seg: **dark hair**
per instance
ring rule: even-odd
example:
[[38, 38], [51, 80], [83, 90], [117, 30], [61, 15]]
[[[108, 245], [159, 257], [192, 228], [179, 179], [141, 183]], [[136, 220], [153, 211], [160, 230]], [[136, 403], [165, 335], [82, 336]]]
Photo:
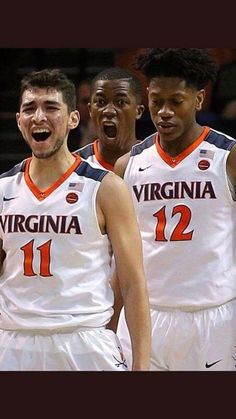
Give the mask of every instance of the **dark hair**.
[[209, 81], [215, 81], [217, 74], [217, 65], [208, 49], [188, 48], [153, 48], [146, 51], [145, 53], [138, 56], [134, 67], [142, 72], [147, 78], [150, 83], [151, 78], [160, 77], [176, 77], [186, 81], [187, 84], [196, 87], [197, 89], [201, 89], [205, 87]]
[[93, 90], [95, 82], [99, 80], [124, 80], [124, 79], [128, 80], [131, 89], [135, 96], [136, 96], [137, 100], [141, 101], [142, 95], [142, 88], [141, 83], [137, 77], [131, 72], [123, 68], [118, 67], [114, 67], [103, 70], [99, 73], [93, 78], [91, 86]]
[[40, 71], [34, 71], [28, 74], [21, 80], [20, 95], [20, 104], [21, 102], [24, 91], [33, 88], [54, 88], [58, 91], [62, 93], [63, 101], [67, 104], [69, 113], [76, 109], [76, 98], [75, 87], [74, 83], [67, 78], [67, 76], [58, 69], [44, 69]]

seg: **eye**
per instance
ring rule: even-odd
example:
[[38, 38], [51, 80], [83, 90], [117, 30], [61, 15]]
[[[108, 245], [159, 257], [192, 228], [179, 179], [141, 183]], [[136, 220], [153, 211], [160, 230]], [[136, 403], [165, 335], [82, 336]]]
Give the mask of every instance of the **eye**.
[[28, 114], [26, 113], [31, 113], [35, 110], [34, 109], [33, 107], [28, 107], [23, 109], [22, 108], [22, 112]]
[[105, 100], [102, 98], [98, 98], [100, 97], [96, 98], [95, 97], [94, 104], [95, 104], [99, 107], [101, 107], [105, 105]]
[[123, 106], [127, 104], [127, 100], [123, 99], [118, 99], [116, 102], [118, 106]]
[[156, 99], [154, 100], [152, 100], [152, 104], [158, 107], [161, 107], [162, 104], [160, 100]]
[[174, 105], [178, 105], [184, 102], [182, 101], [184, 100], [178, 99], [174, 99], [176, 100], [172, 100], [172, 102]]
[[46, 109], [49, 110], [58, 110], [59, 108], [53, 105], [48, 105]]

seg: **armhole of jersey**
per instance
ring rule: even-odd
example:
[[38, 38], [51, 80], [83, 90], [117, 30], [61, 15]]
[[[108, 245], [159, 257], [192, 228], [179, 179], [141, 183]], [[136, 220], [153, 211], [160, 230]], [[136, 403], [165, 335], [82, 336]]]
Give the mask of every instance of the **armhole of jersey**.
[[97, 182], [97, 184], [94, 189], [92, 199], [92, 203], [95, 217], [96, 227], [97, 225], [97, 230], [98, 234], [102, 237], [107, 237], [107, 233], [105, 231], [104, 235], [101, 231], [99, 224], [97, 210], [97, 206], [96, 204], [98, 191], [101, 184], [101, 182]]

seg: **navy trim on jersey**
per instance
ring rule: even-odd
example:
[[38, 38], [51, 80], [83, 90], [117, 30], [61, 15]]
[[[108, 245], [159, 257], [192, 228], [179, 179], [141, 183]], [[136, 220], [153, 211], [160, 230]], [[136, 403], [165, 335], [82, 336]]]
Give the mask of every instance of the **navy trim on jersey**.
[[149, 136], [144, 140], [140, 143], [132, 147], [130, 155], [133, 156], [140, 154], [143, 150], [148, 148], [152, 146], [153, 145], [155, 141], [155, 137], [156, 133], [153, 134]]
[[78, 174], [76, 175], [82, 176], [93, 179], [93, 180], [101, 182], [101, 181], [105, 175], [109, 173], [108, 171], [101, 169], [92, 167], [89, 163], [85, 161], [81, 161], [81, 162], [75, 171]]
[[211, 129], [208, 134], [204, 141], [205, 141], [216, 146], [218, 148], [226, 150], [231, 150], [234, 145], [236, 144], [236, 140], [231, 137], [230, 137], [223, 133], [215, 131]]
[[24, 172], [25, 170], [26, 164], [26, 160], [25, 160], [20, 163], [19, 163], [13, 167], [13, 168], [6, 172], [0, 175], [0, 178], [2, 178], [14, 176], [18, 173], [20, 172]]
[[89, 143], [91, 144], [88, 144], [82, 148], [77, 150], [74, 152], [73, 151], [73, 155], [74, 153], [85, 159], [89, 158], [89, 157], [94, 155], [94, 152], [93, 143]]

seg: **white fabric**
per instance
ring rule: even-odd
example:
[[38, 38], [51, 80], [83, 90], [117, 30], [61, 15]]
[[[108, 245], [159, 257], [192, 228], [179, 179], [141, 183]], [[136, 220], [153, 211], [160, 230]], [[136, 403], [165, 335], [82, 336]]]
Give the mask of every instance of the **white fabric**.
[[[131, 192], [137, 215], [142, 238], [144, 257], [144, 264], [150, 298], [151, 305], [159, 308], [168, 307], [180, 307], [184, 310], [192, 311], [222, 304], [236, 297], [236, 251], [235, 240], [236, 236], [235, 225], [236, 205], [232, 198], [229, 188], [226, 172], [226, 160], [230, 152], [207, 141], [203, 141], [200, 145], [173, 168], [157, 152], [156, 144], [144, 148], [142, 152], [130, 157], [124, 178]], [[156, 233], [157, 223], [160, 230], [164, 225], [164, 241], [156, 241]], [[202, 170], [197, 166], [201, 160], [208, 160], [210, 167], [206, 170]], [[178, 241], [179, 228], [184, 235], [193, 235], [190, 239]], [[209, 158], [201, 157], [200, 152], [203, 148]], [[188, 196], [184, 188], [192, 191], [192, 196]], [[140, 144], [132, 148], [140, 150]], [[222, 134], [215, 134], [222, 138]]]
[[121, 350], [119, 341], [117, 337], [111, 330], [103, 329], [85, 330], [81, 330], [65, 333], [60, 332], [52, 334], [48, 333], [40, 334], [29, 332], [25, 333], [17, 331], [0, 331], [0, 370], [3, 371], [115, 371], [120, 372], [127, 371], [126, 363]]
[[[194, 312], [185, 312], [180, 310], [162, 311], [151, 309], [152, 332], [152, 346], [150, 367], [150, 371], [235, 371], [236, 367], [236, 299], [221, 306]], [[117, 332], [129, 367], [132, 365], [131, 345], [128, 331], [124, 316], [124, 311], [122, 310]]]
[[[100, 183], [89, 176], [80, 176], [74, 171], [43, 200], [38, 199], [30, 189], [23, 172], [18, 172], [14, 175], [0, 178], [0, 189], [6, 198], [15, 198], [4, 202], [0, 217], [0, 237], [3, 242], [3, 248], [7, 255], [3, 265], [3, 271], [0, 277], [0, 328], [9, 330], [30, 329], [52, 329], [83, 326], [88, 327], [101, 327], [108, 323], [113, 313], [113, 293], [109, 284], [111, 273], [111, 246], [107, 236], [100, 233], [96, 212], [96, 196]], [[32, 252], [32, 266], [25, 269], [32, 270], [33, 276], [24, 275], [24, 261], [27, 253]], [[49, 254], [48, 263], [51, 275], [44, 275], [47, 268], [43, 264], [45, 260], [45, 249]], [[67, 197], [70, 192], [78, 197], [78, 201], [74, 203], [67, 202]], [[45, 247], [50, 243], [49, 251]], [[59, 226], [57, 231], [53, 224]], [[23, 223], [17, 224], [20, 219]]]

